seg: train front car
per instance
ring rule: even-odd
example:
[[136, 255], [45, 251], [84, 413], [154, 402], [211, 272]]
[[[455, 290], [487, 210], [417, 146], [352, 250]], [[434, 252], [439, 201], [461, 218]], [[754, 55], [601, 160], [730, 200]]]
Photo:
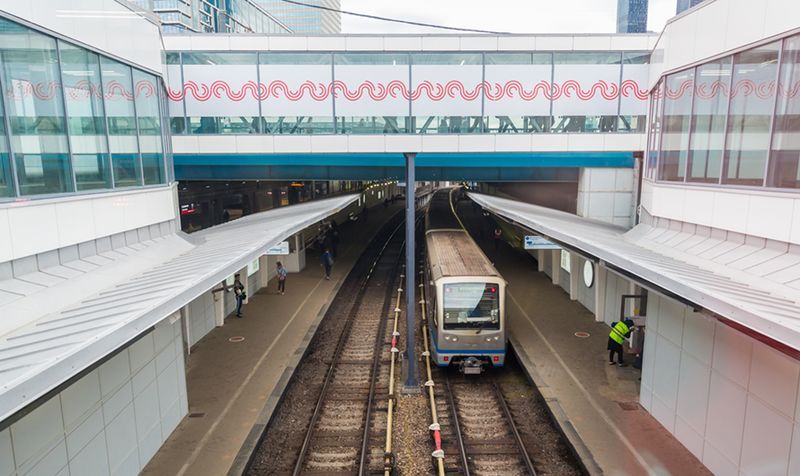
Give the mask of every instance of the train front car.
[[506, 347], [505, 310], [505, 289], [506, 283], [462, 226], [451, 207], [451, 190], [439, 190], [434, 196], [430, 203], [426, 219], [426, 243], [427, 251], [426, 282], [430, 299], [429, 313], [433, 358], [438, 366], [457, 365], [463, 373], [480, 373], [486, 366], [504, 366]]

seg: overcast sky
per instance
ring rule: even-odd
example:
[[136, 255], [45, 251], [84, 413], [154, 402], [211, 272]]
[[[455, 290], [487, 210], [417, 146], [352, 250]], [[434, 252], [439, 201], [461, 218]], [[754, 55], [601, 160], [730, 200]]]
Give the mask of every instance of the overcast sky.
[[[616, 31], [616, 10], [617, 0], [342, 0], [342, 9], [363, 13], [452, 26], [518, 33], [607, 33]], [[342, 24], [344, 33], [379, 33], [383, 32], [406, 33], [418, 33], [426, 30], [409, 26], [343, 15]], [[660, 32], [668, 18], [675, 14], [676, 0], [650, 0], [648, 24], [648, 30]]]

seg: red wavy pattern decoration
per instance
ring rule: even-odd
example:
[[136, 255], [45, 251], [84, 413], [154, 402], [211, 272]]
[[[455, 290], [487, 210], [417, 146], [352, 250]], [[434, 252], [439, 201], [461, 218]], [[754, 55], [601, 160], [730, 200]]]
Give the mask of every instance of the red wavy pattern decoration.
[[[704, 82], [696, 83], [692, 80], [685, 80], [674, 89], [666, 86], [663, 95], [672, 100], [680, 99], [688, 92], [693, 90], [695, 95], [702, 99], [711, 99], [721, 95], [725, 97], [749, 96], [753, 95], [762, 100], [767, 100], [774, 97], [776, 86], [775, 80], [759, 83], [749, 79], [743, 79], [735, 82], [732, 87], [725, 81], [716, 80], [711, 82]], [[783, 83], [777, 83], [777, 91], [779, 95], [789, 98], [797, 97], [800, 92], [800, 79], [787, 88]], [[655, 93], [656, 97], [662, 97], [661, 93]]]
[[445, 83], [422, 81], [411, 92], [403, 81], [394, 80], [384, 84], [367, 80], [357, 85], [352, 90], [344, 81], [336, 80], [328, 84], [309, 81], [303, 82], [294, 90], [283, 81], [277, 80], [266, 84], [247, 81], [238, 89], [233, 89], [227, 81], [217, 80], [209, 84], [190, 81], [184, 83], [182, 90], [168, 89], [169, 98], [174, 101], [180, 101], [187, 97], [203, 102], [216, 98], [238, 102], [247, 97], [262, 100], [285, 98], [291, 101], [298, 101], [306, 97], [316, 101], [328, 100], [333, 95], [337, 98], [342, 97], [350, 101], [356, 101], [366, 97], [373, 101], [402, 98], [406, 100], [418, 100], [424, 96], [432, 102], [458, 98], [467, 101], [476, 101], [483, 95], [491, 101], [519, 98], [528, 102], [540, 97], [549, 100], [555, 100], [565, 97], [588, 101], [599, 95], [606, 100], [614, 100], [622, 96], [644, 101], [648, 98], [647, 91], [641, 89], [636, 81], [626, 80], [619, 85], [601, 80], [596, 82], [585, 90], [577, 80], [567, 80], [560, 84], [541, 81], [527, 87], [519, 80], [511, 80], [504, 83], [481, 82], [470, 88], [456, 79]]
[[[116, 95], [132, 102], [135, 97], [151, 97], [157, 94], [157, 88], [152, 82], [145, 80], [138, 81], [134, 86], [134, 92], [129, 91], [122, 83], [115, 80], [107, 82], [104, 92], [98, 85], [86, 80], [80, 80], [65, 88], [68, 98], [76, 100], [88, 99], [91, 95], [98, 98], [113, 99]], [[6, 97], [13, 99], [20, 99], [33, 96], [41, 100], [52, 100], [62, 87], [60, 82], [55, 81], [35, 83], [16, 81], [13, 86], [6, 88]]]

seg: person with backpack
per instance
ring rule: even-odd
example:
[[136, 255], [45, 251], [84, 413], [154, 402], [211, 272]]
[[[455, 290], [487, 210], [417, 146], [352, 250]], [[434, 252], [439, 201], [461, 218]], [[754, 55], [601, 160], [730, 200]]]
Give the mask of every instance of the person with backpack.
[[322, 254], [320, 258], [321, 264], [324, 268], [325, 272], [325, 279], [330, 281], [330, 275], [332, 270], [333, 262], [333, 258], [331, 252], [326, 248]]
[[279, 260], [276, 264], [276, 272], [278, 280], [278, 291], [281, 295], [285, 295], [285, 284], [288, 273], [285, 267], [284, 268], [282, 264]]
[[235, 295], [236, 301], [236, 316], [239, 318], [243, 317], [241, 312], [243, 303], [246, 298], [246, 294], [244, 286], [240, 279], [240, 274], [236, 273], [234, 277], [235, 279], [232, 287]]

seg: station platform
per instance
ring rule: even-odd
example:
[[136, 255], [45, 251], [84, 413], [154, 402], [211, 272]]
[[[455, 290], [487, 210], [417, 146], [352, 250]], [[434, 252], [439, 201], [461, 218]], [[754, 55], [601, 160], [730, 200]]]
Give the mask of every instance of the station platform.
[[[193, 348], [187, 359], [187, 381], [189, 412], [141, 473], [147, 475], [219, 475], [228, 473], [242, 445], [254, 440], [254, 426], [267, 421], [287, 384], [294, 368], [304, 352], [339, 287], [373, 236], [392, 214], [402, 209], [402, 204], [395, 204], [386, 209], [381, 206], [371, 208], [368, 221], [340, 224], [340, 245], [330, 280], [325, 280], [316, 250], [307, 249], [307, 266], [302, 272], [290, 274], [287, 278], [285, 295], [277, 294], [277, 282], [272, 279], [267, 287], [252, 295], [243, 309], [244, 318], [238, 319], [232, 314], [226, 317], [225, 325], [214, 329]], [[234, 344], [229, 338], [244, 337], [243, 341]]]
[[[503, 243], [495, 251], [489, 231], [480, 229], [486, 226], [482, 216], [466, 201], [459, 204], [458, 211], [463, 223], [509, 284], [507, 298], [510, 340], [522, 365], [537, 385], [554, 414], [592, 474], [623, 475], [654, 474], [710, 474], [704, 466], [646, 411], [638, 405], [641, 371], [630, 366], [621, 368], [608, 365], [607, 338], [610, 329], [605, 323], [595, 321], [592, 313], [576, 301], [571, 301], [568, 294], [537, 269], [535, 262], [528, 254]], [[589, 337], [576, 337], [575, 332], [587, 332]], [[627, 355], [629, 365], [634, 360]]]

